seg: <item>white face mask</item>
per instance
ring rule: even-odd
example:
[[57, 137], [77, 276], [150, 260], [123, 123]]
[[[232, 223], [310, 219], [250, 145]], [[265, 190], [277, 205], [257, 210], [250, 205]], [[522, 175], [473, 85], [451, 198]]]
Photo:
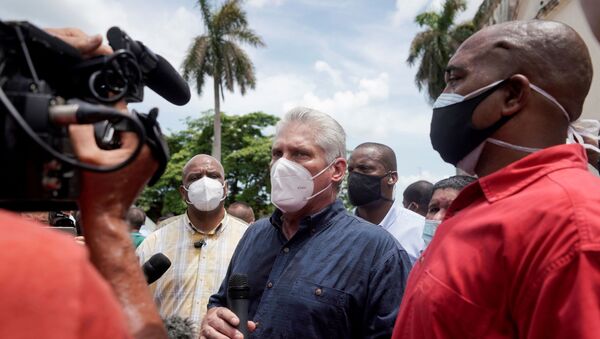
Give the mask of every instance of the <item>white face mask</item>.
[[476, 176], [475, 170], [481, 154], [486, 142], [494, 144], [498, 146], [526, 153], [531, 153], [541, 150], [538, 148], [533, 148], [515, 145], [496, 139], [492, 138], [488, 138], [466, 156], [462, 160], [458, 162], [456, 167], [463, 171], [472, 176]]
[[437, 229], [441, 222], [442, 221], [436, 220], [430, 220], [426, 219], [423, 231], [423, 233], [422, 237], [425, 243], [425, 247], [429, 245]]
[[224, 184], [222, 184], [217, 180], [205, 176], [200, 179], [193, 182], [188, 188], [183, 187], [188, 193], [188, 199], [190, 200], [185, 202], [192, 205], [197, 209], [201, 211], [214, 211], [226, 197], [223, 192]]
[[[534, 148], [521, 146], [508, 143], [504, 141], [492, 138], [488, 138], [461, 160], [457, 164], [457, 168], [471, 175], [475, 175], [475, 169], [486, 142], [494, 144], [501, 147], [527, 153], [531, 153], [541, 150], [538, 148]], [[593, 120], [580, 119], [569, 124], [567, 143], [579, 142], [584, 148], [593, 150], [600, 154], [600, 150], [596, 147], [583, 142], [582, 135], [597, 140], [599, 139], [597, 133], [600, 128], [600, 123]], [[500, 80], [493, 83], [464, 96], [453, 93], [446, 93], [441, 95], [434, 104], [434, 108], [439, 107], [443, 107], [464, 101], [501, 82]], [[531, 88], [556, 105], [562, 112], [568, 121], [570, 121], [570, 116], [562, 105], [551, 95], [544, 90], [534, 84], [530, 84]]]
[[314, 176], [303, 166], [297, 163], [283, 158], [281, 158], [272, 165], [270, 173], [271, 183], [271, 200], [273, 204], [284, 213], [295, 212], [303, 208], [308, 202], [308, 200], [322, 193], [332, 185], [332, 183], [313, 195], [314, 185], [313, 179], [326, 171], [335, 161], [335, 160]]

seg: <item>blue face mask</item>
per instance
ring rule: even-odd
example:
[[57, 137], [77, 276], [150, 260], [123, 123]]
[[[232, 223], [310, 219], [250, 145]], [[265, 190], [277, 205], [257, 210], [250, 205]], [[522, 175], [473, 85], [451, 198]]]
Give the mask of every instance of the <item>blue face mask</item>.
[[440, 225], [441, 221], [437, 220], [430, 220], [426, 219], [423, 231], [423, 233], [422, 237], [425, 243], [426, 248], [427, 247], [431, 241], [439, 225]]

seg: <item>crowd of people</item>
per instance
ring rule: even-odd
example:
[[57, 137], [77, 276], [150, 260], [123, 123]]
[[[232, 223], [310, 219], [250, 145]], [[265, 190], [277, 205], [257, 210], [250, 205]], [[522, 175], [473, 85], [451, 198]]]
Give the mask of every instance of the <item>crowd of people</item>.
[[[228, 190], [225, 167], [210, 155], [200, 154], [191, 158], [184, 167], [179, 192], [187, 211], [151, 226], [143, 210], [131, 206], [156, 166], [147, 147], [131, 165], [112, 174], [84, 173], [79, 216], [56, 212], [46, 216], [50, 225], [75, 227], [74, 235], [84, 235], [85, 247], [6, 212], [0, 212], [4, 261], [3, 278], [0, 337], [35, 338], [166, 338], [165, 322], [179, 318], [190, 331], [170, 337], [240, 338], [247, 329], [251, 338], [597, 338], [600, 332], [600, 220], [600, 180], [590, 167], [598, 166], [593, 144], [598, 136], [581, 132], [580, 114], [592, 80], [592, 62], [586, 45], [573, 29], [562, 23], [546, 21], [516, 21], [486, 27], [467, 39], [451, 57], [445, 74], [446, 90], [434, 103], [430, 135], [433, 148], [462, 174], [433, 183], [419, 180], [397, 194], [398, 171], [396, 154], [388, 145], [372, 142], [361, 143], [346, 160], [346, 134], [342, 122], [311, 108], [300, 107], [289, 110], [277, 124], [271, 150], [270, 176], [273, 214], [256, 220], [251, 207], [245, 201], [225, 206]], [[127, 154], [95, 148], [89, 128], [71, 130], [79, 158], [102, 164], [115, 163]], [[243, 324], [231, 308], [228, 292], [233, 276], [247, 275], [248, 322]], [[97, 39], [72, 30], [57, 31], [53, 32], [85, 53], [108, 53]], [[147, 286], [140, 267], [158, 252], [164, 254], [172, 264], [157, 281]], [[592, 19], [600, 23], [600, 11], [593, 1], [582, 1]], [[350, 210], [344, 206], [340, 194], [345, 177]], [[600, 28], [592, 25], [599, 37]]]

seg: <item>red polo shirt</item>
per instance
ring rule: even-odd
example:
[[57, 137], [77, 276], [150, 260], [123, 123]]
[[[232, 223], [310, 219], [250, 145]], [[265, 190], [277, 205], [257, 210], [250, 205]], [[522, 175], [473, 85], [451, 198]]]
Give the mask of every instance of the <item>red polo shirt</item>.
[[589, 173], [586, 167], [587, 158], [582, 147], [578, 145], [560, 145], [534, 153], [466, 187], [452, 204], [444, 222], [439, 227], [433, 240], [411, 272], [393, 334], [395, 338], [600, 338], [600, 179]]
[[75, 243], [72, 237], [44, 228], [40, 225], [0, 210], [0, 338], [49, 338], [64, 339], [77, 338], [112, 339], [129, 338], [126, 322], [120, 307], [108, 284], [103, 280], [88, 260], [84, 247]]

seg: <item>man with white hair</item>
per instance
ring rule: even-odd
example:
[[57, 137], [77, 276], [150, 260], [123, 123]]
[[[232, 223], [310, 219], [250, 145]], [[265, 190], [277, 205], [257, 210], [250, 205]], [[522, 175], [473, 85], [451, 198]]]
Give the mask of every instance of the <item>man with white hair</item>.
[[[410, 267], [410, 262], [406, 252], [397, 246], [393, 237], [383, 229], [348, 213], [337, 196], [347, 167], [345, 157], [345, 134], [340, 124], [324, 113], [305, 108], [297, 108], [288, 112], [278, 124], [272, 147], [271, 176], [271, 199], [277, 209], [269, 219], [261, 219], [251, 226], [240, 241], [219, 291], [210, 298], [207, 314], [202, 322], [201, 336], [207, 338], [242, 338], [236, 326], [248, 326], [251, 338], [389, 338]], [[239, 324], [239, 318], [227, 308], [228, 279], [234, 274], [248, 274], [249, 296], [248, 324]]]

